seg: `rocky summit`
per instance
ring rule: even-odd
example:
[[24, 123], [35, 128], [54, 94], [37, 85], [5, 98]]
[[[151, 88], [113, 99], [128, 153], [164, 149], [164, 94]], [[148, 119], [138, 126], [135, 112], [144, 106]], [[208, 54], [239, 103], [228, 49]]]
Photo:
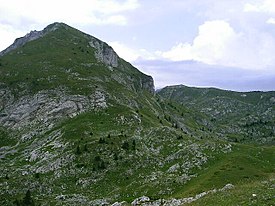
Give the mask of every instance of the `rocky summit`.
[[108, 44], [63, 23], [53, 23], [41, 31], [33, 31], [23, 37], [16, 39], [12, 45], [0, 53], [0, 205], [145, 205], [235, 205], [241, 203], [247, 205], [270, 205], [274, 203], [275, 151], [275, 112], [275, 92], [259, 92], [241, 93], [208, 88], [204, 89], [192, 88], [184, 86], [171, 86], [155, 92], [153, 78], [143, 73], [121, 58], [116, 53]]

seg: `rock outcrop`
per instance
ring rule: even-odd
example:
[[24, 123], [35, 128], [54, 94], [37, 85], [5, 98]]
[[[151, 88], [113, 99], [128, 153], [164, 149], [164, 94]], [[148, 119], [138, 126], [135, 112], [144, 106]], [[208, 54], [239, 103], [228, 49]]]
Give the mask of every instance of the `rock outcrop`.
[[[5, 127], [15, 129], [22, 129], [25, 127], [30, 127], [34, 126], [38, 127], [40, 125], [47, 128], [48, 127], [57, 121], [63, 118], [69, 117], [73, 117], [77, 115], [90, 109], [95, 110], [99, 109], [103, 109], [107, 107], [106, 97], [103, 91], [97, 90], [89, 96], [79, 95], [71, 95], [67, 94], [65, 90], [59, 89], [53, 90], [41, 91], [34, 95], [24, 96], [17, 100], [10, 102], [5, 107], [0, 113], [0, 125], [3, 125]], [[6, 92], [7, 96], [10, 93]]]
[[154, 201], [150, 201], [150, 198], [145, 196], [135, 199], [132, 203], [133, 206], [179, 206], [191, 203], [192, 202], [196, 201], [205, 196], [209, 194], [211, 194], [219, 192], [224, 192], [228, 190], [230, 190], [234, 188], [234, 185], [230, 184], [226, 184], [223, 188], [219, 189], [215, 189], [204, 192], [201, 193], [194, 196], [195, 197], [190, 197], [178, 199], [173, 198], [171, 199], [159, 199]]
[[147, 76], [147, 78], [144, 78], [142, 82], [142, 87], [143, 89], [148, 91], [153, 94], [155, 93], [155, 90], [153, 78], [151, 76]]
[[117, 67], [118, 65], [118, 58], [119, 58], [115, 51], [110, 46], [103, 42], [95, 38], [91, 37], [91, 41], [89, 42], [90, 46], [96, 49], [95, 54], [95, 58], [96, 56], [97, 60], [107, 65], [108, 66]]

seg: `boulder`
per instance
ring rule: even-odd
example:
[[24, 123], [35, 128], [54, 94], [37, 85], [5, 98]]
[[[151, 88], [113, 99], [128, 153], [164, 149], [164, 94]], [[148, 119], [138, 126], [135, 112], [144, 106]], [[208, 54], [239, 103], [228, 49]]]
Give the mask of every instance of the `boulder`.
[[143, 197], [140, 197], [134, 200], [131, 204], [133, 206], [137, 206], [143, 204], [141, 203], [145, 203], [150, 201], [150, 198], [146, 196], [141, 196]]

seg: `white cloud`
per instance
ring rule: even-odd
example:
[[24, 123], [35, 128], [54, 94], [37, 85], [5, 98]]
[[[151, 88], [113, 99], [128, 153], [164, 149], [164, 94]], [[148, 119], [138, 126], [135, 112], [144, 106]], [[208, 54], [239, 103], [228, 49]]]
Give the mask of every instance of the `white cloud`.
[[171, 48], [171, 50], [160, 53], [162, 57], [173, 61], [194, 60], [209, 64], [214, 64], [219, 65], [252, 69], [260, 69], [275, 65], [275, 59], [273, 55], [275, 51], [275, 38], [270, 34], [261, 32], [254, 30], [240, 32], [236, 32], [226, 21], [218, 20], [213, 21], [207, 21], [199, 27], [199, 33], [194, 39], [192, 43], [181, 43]]
[[262, 12], [275, 13], [275, 1], [273, 0], [262, 0], [255, 3], [246, 3], [244, 6], [244, 11], [247, 12]]
[[0, 0], [0, 22], [3, 23], [5, 22], [14, 25], [19, 24], [23, 21], [28, 21], [41, 24], [49, 23], [57, 21], [61, 21], [80, 24], [110, 24], [125, 25], [127, 21], [126, 17], [122, 13], [138, 8], [139, 6], [138, 0], [126, 0], [122, 2], [115, 0], [84, 0], [72, 1], [58, 0], [60, 1], [52, 0], [44, 1], [32, 0], [24, 1], [12, 0], [6, 1], [4, 0]]
[[267, 21], [268, 24], [275, 24], [275, 18], [269, 18]]
[[127, 61], [132, 62], [133, 62], [139, 59], [147, 60], [151, 60], [155, 59], [157, 55], [156, 55], [153, 53], [146, 51], [148, 50], [142, 49], [134, 49], [127, 46], [122, 43], [116, 41], [114, 42], [108, 42], [108, 43], [117, 53], [120, 57]]
[[[87, 20], [82, 22], [82, 24], [85, 23], [89, 24], [104, 25], [108, 25], [112, 24], [117, 25], [125, 25], [127, 24], [127, 20], [125, 16], [121, 15], [113, 15], [105, 18], [101, 18], [93, 17], [87, 18]], [[76, 21], [75, 23], [77, 23]]]
[[110, 44], [114, 50], [115, 50], [118, 55], [127, 61], [134, 61], [139, 58], [139, 54], [134, 50], [130, 48], [129, 48], [122, 44], [118, 42], [111, 42], [107, 43]]
[[[117, 2], [119, 1], [109, 0], [104, 0], [106, 1], [100, 0], [93, 0], [92, 2], [96, 5], [93, 5], [94, 10], [99, 11], [106, 14], [111, 13], [116, 13], [131, 10], [133, 10], [139, 7], [139, 5], [138, 0], [127, 0], [122, 3]], [[87, 3], [91, 2], [91, 0], [86, 0]]]
[[118, 42], [111, 42], [110, 44], [121, 57], [128, 61], [133, 62], [137, 60], [141, 60], [164, 59], [174, 61], [194, 60], [208, 64], [258, 70], [270, 67], [275, 64], [275, 59], [273, 55], [275, 52], [275, 39], [271, 34], [251, 29], [240, 32], [236, 32], [228, 22], [221, 20], [215, 20], [213, 21], [207, 21], [203, 24], [199, 26], [197, 36], [193, 39], [192, 43], [185, 42], [177, 44], [167, 51], [162, 51], [150, 52], [143, 49], [134, 49]]
[[194, 59], [193, 53], [192, 50], [192, 45], [191, 45], [188, 43], [179, 43], [179, 44], [171, 48], [171, 50], [164, 52], [159, 52], [159, 54], [163, 56], [165, 58], [169, 59], [173, 61], [177, 61], [186, 60]]
[[0, 0], [0, 34], [1, 38], [0, 47], [0, 51], [11, 44], [14, 40], [16, 38], [24, 35], [31, 30], [37, 29], [35, 30], [43, 29], [48, 24], [55, 22], [63, 22], [72, 25], [84, 26], [87, 25], [118, 25], [123, 26], [128, 24], [127, 12], [137, 9], [140, 6], [138, 0], [76, 0], [69, 1], [65, 0], [49, 0], [45, 1], [35, 0], [22, 1], [18, 0]]
[[192, 44], [186, 43], [181, 43], [174, 47], [169, 51], [163, 52], [162, 57], [175, 61], [186, 60], [192, 59], [204, 62], [210, 64], [215, 64], [219, 62], [223, 58], [225, 54], [227, 49], [227, 45], [231, 45], [237, 39], [239, 35], [233, 30], [227, 22], [220, 20], [213, 21], [208, 21], [203, 24], [199, 27], [199, 31], [198, 35], [194, 39]]
[[[0, 23], [0, 35], [1, 39], [0, 44], [0, 48], [6, 48], [17, 38], [21, 36], [25, 35], [25, 33], [19, 30], [17, 30], [10, 26], [6, 25], [1, 25]], [[3, 41], [4, 40], [6, 41]]]

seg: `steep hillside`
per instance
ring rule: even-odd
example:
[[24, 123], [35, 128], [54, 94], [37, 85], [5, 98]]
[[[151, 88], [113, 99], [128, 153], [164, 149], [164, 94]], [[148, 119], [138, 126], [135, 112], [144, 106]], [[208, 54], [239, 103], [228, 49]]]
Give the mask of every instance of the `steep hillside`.
[[[135, 101], [137, 95], [145, 93], [154, 93], [153, 79], [149, 76], [143, 74], [126, 62], [118, 57], [111, 47], [97, 39], [61, 23], [56, 23], [49, 26], [40, 32], [32, 32], [24, 37], [16, 40], [14, 44], [2, 53], [0, 60], [1, 64], [0, 77], [1, 82], [0, 89], [1, 96], [0, 119], [0, 123], [4, 126], [14, 129], [25, 134], [24, 138], [27, 139], [33, 136], [50, 129], [54, 122], [67, 116], [72, 117], [89, 110], [104, 109], [114, 104], [131, 105], [137, 108], [139, 107], [139, 103]], [[27, 129], [32, 133], [26, 134]], [[6, 51], [10, 51], [5, 56]]]
[[[163, 91], [155, 95], [152, 77], [144, 74], [119, 57], [112, 48], [102, 41], [62, 23], [55, 23], [40, 31], [34, 31], [17, 40], [0, 55], [0, 205], [131, 205], [182, 205], [183, 203], [194, 202], [208, 195], [219, 194], [230, 190], [234, 193], [244, 183], [248, 184], [270, 179], [274, 174], [274, 147], [249, 145], [228, 141], [227, 133], [231, 124], [225, 124], [227, 115], [211, 115], [193, 104], [199, 99], [193, 93], [188, 100], [183, 102], [174, 99]], [[265, 121], [274, 122], [273, 106], [269, 109], [271, 104], [267, 101], [262, 105], [250, 110], [256, 114], [269, 116]], [[250, 98], [243, 105], [257, 104]], [[266, 142], [272, 142], [273, 136], [266, 138]], [[264, 96], [265, 99], [273, 100], [271, 96]], [[211, 122], [212, 118], [219, 119]]]
[[[163, 107], [154, 96], [154, 87], [152, 78], [142, 73], [119, 57], [107, 44], [93, 37], [83, 33], [62, 23], [55, 23], [40, 31], [34, 31], [24, 37], [17, 39], [15, 43], [1, 53], [0, 62], [0, 80], [1, 105], [0, 109], [1, 147], [0, 151], [1, 173], [1, 205], [8, 205], [15, 201], [20, 202], [29, 189], [36, 203], [48, 205], [81, 203], [93, 205], [125, 200], [130, 201], [142, 195], [161, 196], [168, 196], [178, 191], [181, 185], [197, 175], [195, 171], [216, 154], [230, 151], [230, 145], [224, 142], [199, 142], [193, 137], [179, 129], [174, 128], [170, 122], [164, 118], [166, 114]], [[207, 154], [210, 148], [214, 153]]]
[[158, 94], [162, 97], [192, 109], [196, 112], [198, 112], [206, 116], [208, 120], [204, 123], [205, 125], [204, 129], [217, 133], [226, 139], [236, 142], [254, 142], [270, 144], [269, 143], [275, 144], [275, 91], [267, 92], [237, 92], [221, 90], [213, 88], [193, 88], [180, 85], [178, 86], [172, 86], [162, 89]]

